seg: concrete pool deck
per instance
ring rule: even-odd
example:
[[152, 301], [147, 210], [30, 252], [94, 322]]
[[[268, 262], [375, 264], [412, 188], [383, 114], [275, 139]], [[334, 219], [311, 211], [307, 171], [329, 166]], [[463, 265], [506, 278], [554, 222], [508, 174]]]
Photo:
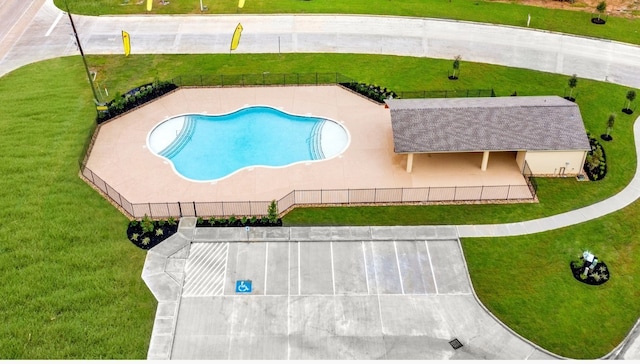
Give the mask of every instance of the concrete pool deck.
[[[282, 87], [206, 88], [184, 88], [158, 99], [152, 103], [102, 125], [87, 161], [87, 167], [132, 203], [155, 203], [185, 201], [268, 201], [279, 199], [294, 190], [314, 190], [375, 188], [527, 185], [511, 153], [491, 153], [487, 171], [480, 171], [482, 153], [440, 154], [425, 154], [415, 156], [413, 173], [406, 173], [406, 156], [394, 154], [390, 112], [385, 107], [338, 86], [288, 86]], [[314, 162], [302, 163], [280, 168], [255, 167], [241, 170], [225, 178], [212, 182], [193, 182], [179, 176], [168, 162], [153, 154], [147, 147], [147, 135], [158, 123], [172, 116], [188, 113], [218, 114], [230, 112], [249, 105], [267, 105], [295, 114], [325, 117], [341, 123], [349, 132], [351, 141], [345, 152], [331, 159]]]

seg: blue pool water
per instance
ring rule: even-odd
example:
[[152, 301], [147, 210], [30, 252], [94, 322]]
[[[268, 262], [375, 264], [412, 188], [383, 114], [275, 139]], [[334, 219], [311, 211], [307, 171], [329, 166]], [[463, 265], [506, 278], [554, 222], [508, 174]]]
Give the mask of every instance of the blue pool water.
[[244, 168], [257, 166], [280, 167], [300, 162], [319, 160], [329, 158], [345, 149], [348, 141], [346, 130], [333, 121], [322, 118], [292, 115], [267, 106], [254, 106], [238, 110], [229, 114], [215, 116], [195, 114], [183, 115], [166, 120], [154, 128], [149, 136], [148, 143], [153, 152], [171, 161], [176, 171], [186, 178], [198, 181], [210, 181], [222, 178]]

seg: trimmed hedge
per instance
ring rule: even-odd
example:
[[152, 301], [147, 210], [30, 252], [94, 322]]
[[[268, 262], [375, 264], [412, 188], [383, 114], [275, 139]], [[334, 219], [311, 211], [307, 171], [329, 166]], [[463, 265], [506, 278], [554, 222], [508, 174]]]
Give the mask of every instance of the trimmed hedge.
[[153, 83], [149, 83], [135, 88], [128, 91], [122, 95], [116, 95], [116, 97], [106, 105], [108, 109], [105, 111], [99, 112], [96, 118], [96, 122], [99, 124], [155, 99], [165, 94], [178, 88], [178, 86], [171, 82], [167, 81], [158, 81]]
[[589, 139], [591, 147], [591, 150], [587, 154], [584, 166], [585, 173], [586, 173], [590, 181], [597, 181], [602, 179], [606, 176], [607, 170], [606, 159], [606, 155], [603, 147], [595, 138], [588, 134]]
[[362, 83], [357, 82], [353, 81], [355, 82], [340, 83], [340, 85], [344, 86], [366, 97], [379, 103], [383, 103], [385, 99], [392, 98], [398, 98], [398, 95], [394, 92], [386, 88], [381, 88], [380, 86]]

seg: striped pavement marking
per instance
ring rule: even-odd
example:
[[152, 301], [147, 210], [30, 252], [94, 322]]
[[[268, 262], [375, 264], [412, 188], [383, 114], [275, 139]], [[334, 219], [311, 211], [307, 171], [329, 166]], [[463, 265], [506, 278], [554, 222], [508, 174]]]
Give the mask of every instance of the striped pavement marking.
[[224, 292], [224, 286], [228, 257], [229, 243], [210, 243], [200, 244], [196, 243], [191, 245], [190, 255], [185, 268], [185, 281], [182, 296], [187, 297], [222, 296]]

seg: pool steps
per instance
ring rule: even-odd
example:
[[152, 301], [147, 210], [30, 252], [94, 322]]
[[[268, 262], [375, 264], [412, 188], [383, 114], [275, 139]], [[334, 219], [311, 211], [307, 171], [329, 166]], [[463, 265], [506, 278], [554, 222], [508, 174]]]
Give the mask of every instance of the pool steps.
[[182, 128], [177, 136], [166, 148], [158, 154], [168, 159], [173, 158], [191, 139], [195, 130], [196, 123], [194, 122], [193, 117], [190, 116], [185, 118], [185, 121]]
[[325, 158], [322, 148], [321, 141], [321, 134], [324, 124], [328, 121], [324, 120], [320, 120], [322, 121], [316, 122], [311, 132], [311, 135], [309, 139], [307, 139], [310, 149], [312, 160], [320, 160]]

